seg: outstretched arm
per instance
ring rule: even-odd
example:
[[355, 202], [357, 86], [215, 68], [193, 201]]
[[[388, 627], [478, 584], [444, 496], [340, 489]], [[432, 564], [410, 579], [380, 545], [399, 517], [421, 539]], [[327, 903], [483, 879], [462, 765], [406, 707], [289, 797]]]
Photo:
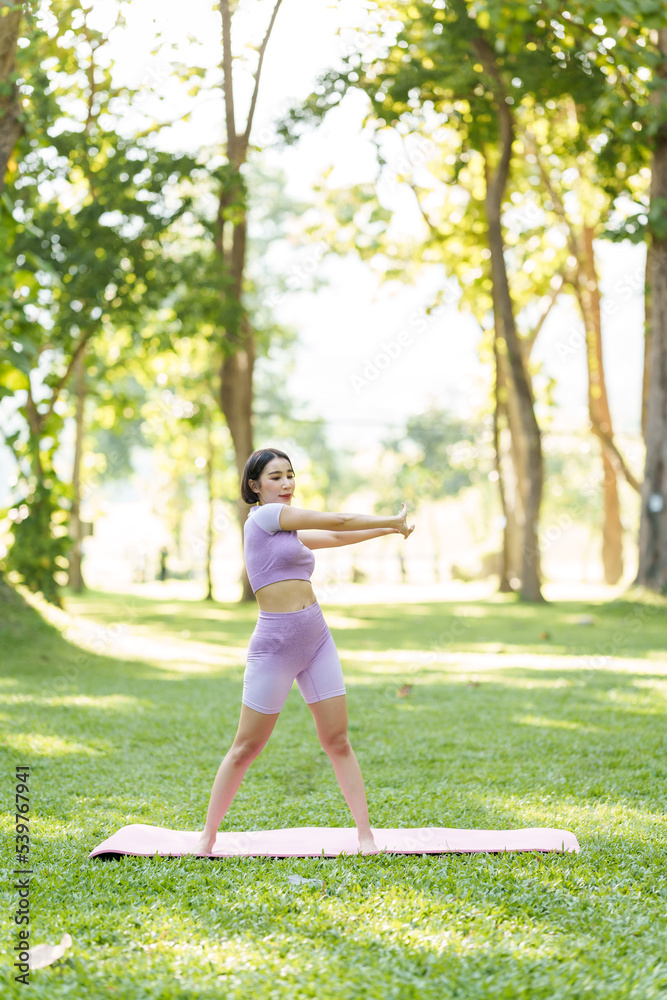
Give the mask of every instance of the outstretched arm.
[[[298, 539], [307, 547], [313, 549], [328, 547], [338, 547], [389, 534], [400, 533], [398, 528], [370, 528], [372, 529], [345, 531], [310, 530], [301, 530], [297, 532]], [[408, 533], [414, 529], [412, 525]]]
[[410, 531], [406, 523], [407, 510], [406, 505], [402, 503], [399, 515], [385, 516], [345, 513], [333, 513], [307, 510], [283, 505], [279, 515], [279, 522], [282, 529], [288, 531], [294, 530], [321, 529], [337, 532], [387, 528], [399, 531], [407, 537]]

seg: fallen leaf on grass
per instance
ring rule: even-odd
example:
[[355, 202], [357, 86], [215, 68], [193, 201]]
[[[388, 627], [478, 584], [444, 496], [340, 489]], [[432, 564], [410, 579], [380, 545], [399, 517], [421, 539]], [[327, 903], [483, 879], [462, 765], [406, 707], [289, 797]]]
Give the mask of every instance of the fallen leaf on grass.
[[297, 874], [287, 875], [287, 882], [294, 885], [311, 884], [322, 886], [323, 884], [322, 880], [315, 878], [305, 878]]
[[72, 939], [69, 933], [65, 932], [62, 936], [60, 943], [55, 945], [47, 944], [39, 944], [29, 949], [29, 962], [31, 970], [42, 968], [46, 967], [54, 963], [64, 955], [66, 950], [72, 945]]
[[412, 684], [405, 684], [398, 690], [397, 695], [400, 697], [406, 697], [411, 693], [412, 689]]

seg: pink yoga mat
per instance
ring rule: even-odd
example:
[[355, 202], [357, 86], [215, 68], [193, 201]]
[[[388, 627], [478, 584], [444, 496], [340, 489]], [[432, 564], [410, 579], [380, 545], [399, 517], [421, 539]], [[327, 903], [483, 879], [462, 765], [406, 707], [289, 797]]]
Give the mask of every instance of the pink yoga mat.
[[[473, 830], [429, 827], [425, 828], [373, 829], [376, 845], [388, 853], [415, 854], [429, 853], [522, 852], [579, 852], [579, 844], [574, 834], [566, 830], [543, 828], [532, 828], [512, 830]], [[357, 854], [359, 850], [356, 828], [300, 827], [274, 830], [218, 833], [211, 857], [252, 856], [284, 857], [321, 856], [333, 857], [343, 854]], [[200, 832], [174, 830], [143, 824], [132, 824], [123, 827], [96, 847], [87, 857], [91, 858], [100, 855], [179, 856], [193, 853]]]

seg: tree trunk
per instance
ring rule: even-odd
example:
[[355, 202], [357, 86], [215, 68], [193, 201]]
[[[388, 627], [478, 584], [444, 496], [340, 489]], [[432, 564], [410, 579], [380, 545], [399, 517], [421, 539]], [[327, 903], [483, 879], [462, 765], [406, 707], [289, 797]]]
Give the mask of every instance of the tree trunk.
[[[648, 390], [645, 439], [646, 453], [644, 480], [641, 492], [641, 511], [639, 541], [639, 564], [636, 583], [660, 592], [667, 592], [667, 505], [664, 500], [667, 490], [667, 241], [664, 224], [664, 212], [660, 212], [658, 224], [651, 232], [651, 249], [650, 328], [651, 332], [650, 383]], [[656, 136], [651, 185], [651, 206], [656, 207], [667, 203], [667, 121], [661, 121]], [[658, 31], [658, 42], [663, 58], [659, 73], [663, 77], [667, 76], [667, 27]]]
[[543, 478], [543, 466], [540, 431], [534, 414], [532, 392], [525, 372], [515, 325], [504, 257], [504, 246], [500, 216], [500, 198], [492, 185], [487, 201], [487, 210], [494, 288], [494, 299], [497, 303], [496, 325], [499, 330], [499, 341], [505, 345], [512, 384], [508, 394], [508, 401], [513, 396], [518, 412], [519, 433], [513, 440], [517, 448], [519, 472], [518, 492], [523, 504], [521, 588], [521, 598], [531, 601], [543, 601], [540, 586], [539, 565], [538, 527]]
[[[399, 570], [402, 584], [406, 584], [408, 582], [405, 557], [403, 552], [399, 550], [398, 554]], [[359, 582], [356, 579], [355, 582]]]
[[[222, 60], [226, 131], [227, 157], [233, 173], [233, 182], [224, 186], [220, 196], [217, 222], [216, 245], [222, 261], [227, 282], [222, 294], [232, 298], [225, 311], [227, 315], [221, 370], [220, 402], [232, 439], [240, 482], [245, 463], [254, 450], [252, 415], [255, 350], [254, 335], [243, 305], [246, 252], [247, 218], [246, 194], [240, 170], [246, 160], [265, 52], [282, 0], [276, 0], [266, 33], [258, 51], [258, 61], [246, 126], [242, 133], [236, 129], [231, 36], [232, 8], [229, 0], [219, 0], [222, 25]], [[243, 603], [255, 600], [244, 565], [241, 577]], [[237, 507], [241, 537], [248, 510], [239, 497]], [[231, 238], [224, 239], [230, 228]]]
[[212, 434], [212, 428], [209, 423], [207, 428], [208, 436], [208, 449], [206, 471], [208, 510], [207, 542], [206, 553], [206, 575], [207, 587], [206, 600], [213, 600], [212, 572], [212, 555], [214, 539], [214, 507], [213, 484], [213, 470], [214, 452]]
[[[521, 526], [525, 520], [521, 495], [518, 487], [521, 471], [521, 463], [518, 443], [521, 439], [518, 407], [512, 388], [513, 384], [509, 374], [506, 353], [499, 349], [498, 339], [494, 330], [494, 366], [495, 370], [493, 439], [501, 505], [504, 519], [503, 540], [499, 576], [499, 592], [511, 592], [520, 581], [522, 568], [521, 549]], [[520, 341], [527, 379], [529, 358], [540, 331], [560, 293], [565, 283], [562, 279], [559, 284], [554, 285], [549, 296], [550, 301], [533, 328]], [[510, 445], [503, 450], [503, 434], [501, 423], [503, 416], [506, 422]]]
[[[503, 537], [499, 583], [499, 592], [512, 592], [514, 588], [511, 581], [520, 580], [521, 564], [521, 534], [518, 529], [517, 510], [521, 504], [518, 488], [518, 478], [516, 452], [514, 445], [518, 429], [512, 427], [511, 411], [508, 405], [508, 384], [504, 369], [505, 365], [497, 345], [497, 332], [494, 330], [494, 353], [496, 372], [495, 383], [494, 446], [501, 506], [504, 518]], [[509, 439], [506, 448], [503, 443], [506, 435]], [[500, 426], [504, 417], [506, 428]]]
[[642, 437], [646, 440], [646, 425], [647, 409], [650, 381], [651, 335], [651, 301], [650, 292], [652, 281], [653, 253], [650, 244], [647, 248], [646, 259], [644, 293], [645, 316], [644, 325], [644, 357], [642, 391], [641, 420], [641, 427]]
[[[501, 218], [501, 208], [507, 174], [507, 170], [502, 162], [493, 176], [486, 161], [485, 171], [487, 179], [486, 206], [492, 269], [494, 314], [499, 357], [507, 359], [509, 378], [508, 391], [508, 414], [511, 399], [516, 405], [518, 428], [513, 438], [519, 475], [518, 491], [523, 507], [521, 570], [521, 596], [525, 601], [543, 601], [540, 584], [538, 528], [543, 479], [543, 464], [540, 433], [534, 413], [532, 391], [525, 369], [519, 340], [517, 335], [505, 262]], [[508, 166], [512, 139], [511, 126], [504, 129], [503, 155]]]
[[18, 117], [20, 109], [18, 102], [17, 89], [11, 78], [15, 68], [15, 57], [21, 22], [21, 5], [0, 0], [0, 190], [2, 190], [4, 179], [9, 161], [23, 130]]
[[501, 449], [501, 431], [500, 426], [501, 418], [504, 408], [501, 401], [500, 378], [500, 364], [497, 346], [496, 333], [494, 329], [493, 347], [494, 351], [494, 368], [495, 372], [494, 385], [493, 434], [493, 442], [495, 462], [495, 469], [498, 479], [498, 486], [502, 515], [504, 520], [502, 535], [503, 540], [499, 568], [499, 592], [507, 592], [511, 590], [508, 573], [509, 568], [508, 559], [508, 516]]
[[[253, 331], [243, 308], [243, 290], [246, 255], [246, 232], [247, 226], [245, 192], [239, 175], [238, 184], [222, 191], [219, 205], [217, 243], [226, 275], [231, 276], [231, 289], [222, 293], [233, 296], [232, 308], [226, 308], [228, 320], [223, 347], [223, 359], [220, 372], [220, 404], [231, 435], [240, 484], [245, 465], [253, 450], [253, 374], [255, 358], [255, 347]], [[242, 603], [255, 600], [244, 564], [241, 575]], [[239, 497], [236, 502], [242, 545], [243, 541], [243, 528], [249, 509]], [[231, 240], [225, 242], [226, 213], [231, 206], [233, 218]], [[235, 140], [231, 144], [234, 157], [239, 156]]]
[[484, 153], [485, 199], [489, 246], [491, 252], [492, 294], [496, 333], [500, 356], [506, 352], [513, 392], [516, 398], [520, 428], [517, 444], [523, 455], [518, 489], [523, 502], [521, 598], [533, 602], [543, 601], [540, 582], [538, 529], [543, 483], [543, 461], [540, 430], [535, 416], [532, 389], [526, 371], [516, 327], [504, 255], [504, 243], [502, 227], [502, 204], [508, 180], [514, 135], [514, 122], [494, 52], [486, 39], [481, 35], [471, 40], [473, 51], [495, 82], [496, 109], [499, 135], [499, 153], [496, 168], [492, 171], [488, 156]]
[[[218, 220], [218, 243], [226, 273], [231, 276], [231, 294], [234, 300], [233, 308], [226, 310], [230, 320], [226, 329], [223, 359], [220, 372], [220, 404], [231, 435], [240, 484], [245, 465], [253, 450], [253, 374], [255, 358], [254, 334], [243, 308], [243, 289], [246, 253], [246, 216], [245, 193], [239, 177], [239, 184], [222, 192]], [[254, 596], [244, 564], [241, 575], [242, 602], [254, 601]], [[232, 204], [234, 219], [230, 244], [226, 244], [224, 236], [225, 211]], [[240, 498], [236, 502], [242, 545], [243, 541], [243, 527], [249, 510]]]
[[[592, 430], [601, 442], [604, 474], [603, 489], [604, 519], [603, 523], [602, 558], [606, 583], [616, 583], [622, 575], [623, 568], [622, 553], [623, 531], [620, 513], [617, 479], [622, 475], [631, 487], [639, 493], [639, 486], [614, 440], [605, 382], [602, 350], [600, 296], [593, 244], [593, 227], [584, 221], [581, 230], [573, 224], [566, 210], [563, 198], [552, 184], [549, 172], [543, 162], [535, 139], [531, 135], [530, 144], [536, 156], [545, 188], [564, 224], [567, 228], [570, 253], [576, 262], [574, 274], [569, 278], [579, 305], [585, 329], [589, 414]], [[580, 190], [579, 197], [581, 205], [586, 205], [586, 193]], [[576, 116], [576, 107], [572, 103], [571, 112]]]
[[522, 428], [520, 411], [506, 353], [499, 349], [500, 370], [504, 389], [504, 405], [507, 422], [508, 438], [505, 480], [506, 503], [508, 519], [507, 524], [507, 544], [510, 590], [520, 589], [523, 570], [523, 534], [526, 521], [524, 492], [521, 486], [528, 460]]
[[[579, 258], [578, 296], [585, 328], [588, 381], [588, 400], [590, 420], [594, 430], [613, 439], [613, 432], [603, 365], [599, 284], [595, 263], [592, 228], [584, 224]], [[602, 438], [601, 443], [604, 474], [603, 488], [604, 498], [604, 509], [602, 555], [605, 583], [616, 584], [623, 575], [623, 529], [621, 520], [616, 471], [608, 448]]]
[[[252, 410], [253, 400], [252, 373], [254, 362], [254, 342], [251, 334], [245, 341], [244, 346], [224, 360], [221, 371], [220, 397], [222, 410], [229, 428], [234, 448], [236, 465], [240, 484], [245, 465], [253, 450], [253, 417]], [[255, 599], [244, 564], [241, 575], [242, 593], [241, 601], [246, 603]], [[240, 497], [237, 500], [237, 512], [242, 540], [245, 521], [248, 515], [248, 507]]]
[[85, 373], [85, 350], [82, 350], [77, 357], [74, 368], [74, 385], [76, 400], [76, 422], [75, 445], [72, 480], [72, 504], [70, 522], [70, 535], [73, 540], [69, 558], [69, 586], [76, 593], [81, 593], [84, 589], [84, 582], [82, 574], [82, 552], [83, 530], [80, 513], [81, 487], [80, 475], [83, 444], [85, 398], [86, 394]]

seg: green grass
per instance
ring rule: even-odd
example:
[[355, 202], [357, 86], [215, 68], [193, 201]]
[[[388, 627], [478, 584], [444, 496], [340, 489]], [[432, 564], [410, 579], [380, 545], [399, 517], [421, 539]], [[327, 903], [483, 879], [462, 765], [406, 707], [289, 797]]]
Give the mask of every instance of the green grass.
[[[214, 773], [236, 730], [246, 649], [257, 608], [93, 593], [66, 601], [70, 614], [97, 624], [78, 647], [63, 615], [50, 624], [32, 607], [0, 604], [2, 751], [6, 803], [12, 803], [15, 765], [31, 766], [31, 943], [56, 942], [68, 930], [74, 945], [59, 964], [31, 973], [29, 992], [13, 982], [16, 892], [12, 887], [14, 814], [3, 813], [3, 996], [170, 998], [466, 998], [650, 1000], [667, 996], [667, 727], [667, 603], [638, 597], [601, 606], [561, 603], [533, 607], [499, 594], [493, 601], [324, 608], [342, 657], [348, 692], [351, 738], [364, 774], [373, 826], [559, 827], [573, 830], [582, 846], [579, 855], [445, 855], [284, 859], [125, 858], [107, 862], [86, 858], [92, 848], [122, 825], [137, 822], [184, 829], [201, 829]], [[312, 825], [353, 826], [327, 757], [318, 746], [311, 716], [295, 685], [268, 746], [250, 768], [222, 827], [233, 830]], [[130, 631], [143, 640], [141, 659], [115, 658]], [[291, 885], [291, 873], [322, 880], [322, 885]], [[591, 626], [575, 624], [583, 614], [594, 618]]]

